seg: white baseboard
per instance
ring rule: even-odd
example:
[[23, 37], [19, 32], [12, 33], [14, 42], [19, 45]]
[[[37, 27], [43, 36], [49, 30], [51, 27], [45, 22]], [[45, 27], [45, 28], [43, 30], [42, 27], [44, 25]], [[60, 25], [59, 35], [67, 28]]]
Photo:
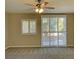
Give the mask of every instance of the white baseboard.
[[4, 50], [6, 50], [10, 47], [8, 46], [4, 48], [6, 49]]
[[6, 49], [10, 48], [19, 47], [40, 47], [40, 45], [28, 45], [24, 46], [10, 46], [6, 47]]
[[75, 47], [72, 45], [68, 45], [68, 47]]
[[[39, 45], [27, 45], [25, 46], [7, 46], [5, 49], [7, 50], [9, 48], [13, 48], [16, 47], [14, 48], [21, 47], [42, 47]], [[69, 45], [66, 47], [75, 47], [73, 45]]]

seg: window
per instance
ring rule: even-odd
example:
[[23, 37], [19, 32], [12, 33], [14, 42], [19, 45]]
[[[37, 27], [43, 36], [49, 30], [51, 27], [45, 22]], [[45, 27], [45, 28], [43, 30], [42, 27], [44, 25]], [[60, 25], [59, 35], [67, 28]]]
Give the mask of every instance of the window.
[[36, 21], [34, 20], [22, 20], [22, 33], [24, 34], [31, 33], [35, 33], [36, 31]]
[[64, 15], [63, 17], [62, 15], [60, 16], [55, 15], [57, 16], [51, 16], [47, 15], [49, 16], [43, 16], [41, 17], [41, 21], [42, 29], [40, 30], [42, 30], [41, 34], [42, 34], [41, 38], [42, 36], [41, 42], [41, 46], [66, 46], [66, 40], [67, 42], [66, 36], [66, 32], [67, 34], [66, 29], [66, 16]]
[[31, 20], [30, 22], [30, 26], [29, 30], [30, 28], [30, 33], [35, 33], [36, 31], [36, 22], [33, 20]]

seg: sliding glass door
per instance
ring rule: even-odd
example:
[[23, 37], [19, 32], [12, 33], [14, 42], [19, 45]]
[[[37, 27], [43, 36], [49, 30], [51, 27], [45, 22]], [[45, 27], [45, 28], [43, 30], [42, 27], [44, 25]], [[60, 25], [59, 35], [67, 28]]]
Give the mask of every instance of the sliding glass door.
[[57, 16], [53, 16], [47, 15], [49, 16], [42, 16], [41, 19], [41, 28], [42, 26], [41, 31], [41, 46], [57, 46], [55, 47], [62, 46], [66, 46], [67, 43], [65, 42], [67, 41], [66, 36], [66, 32], [67, 34], [66, 29], [66, 16], [59, 16], [55, 15]]

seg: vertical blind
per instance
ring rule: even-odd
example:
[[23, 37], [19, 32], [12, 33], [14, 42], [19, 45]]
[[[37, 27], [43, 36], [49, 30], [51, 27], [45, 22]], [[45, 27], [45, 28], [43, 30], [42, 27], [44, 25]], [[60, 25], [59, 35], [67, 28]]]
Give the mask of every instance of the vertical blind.
[[49, 15], [45, 15], [41, 17], [41, 28], [42, 26], [41, 31], [41, 46], [66, 46], [67, 44], [67, 38], [65, 37], [67, 37], [66, 33], [67, 35], [66, 22], [66, 16], [64, 15], [59, 15], [61, 16], [55, 15], [57, 16]]

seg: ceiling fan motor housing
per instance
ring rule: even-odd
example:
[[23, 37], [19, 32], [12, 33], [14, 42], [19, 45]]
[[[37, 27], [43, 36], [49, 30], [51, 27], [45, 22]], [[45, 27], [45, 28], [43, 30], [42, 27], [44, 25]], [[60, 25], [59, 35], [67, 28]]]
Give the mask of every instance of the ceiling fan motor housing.
[[36, 4], [37, 9], [38, 8], [41, 8], [41, 4]]

